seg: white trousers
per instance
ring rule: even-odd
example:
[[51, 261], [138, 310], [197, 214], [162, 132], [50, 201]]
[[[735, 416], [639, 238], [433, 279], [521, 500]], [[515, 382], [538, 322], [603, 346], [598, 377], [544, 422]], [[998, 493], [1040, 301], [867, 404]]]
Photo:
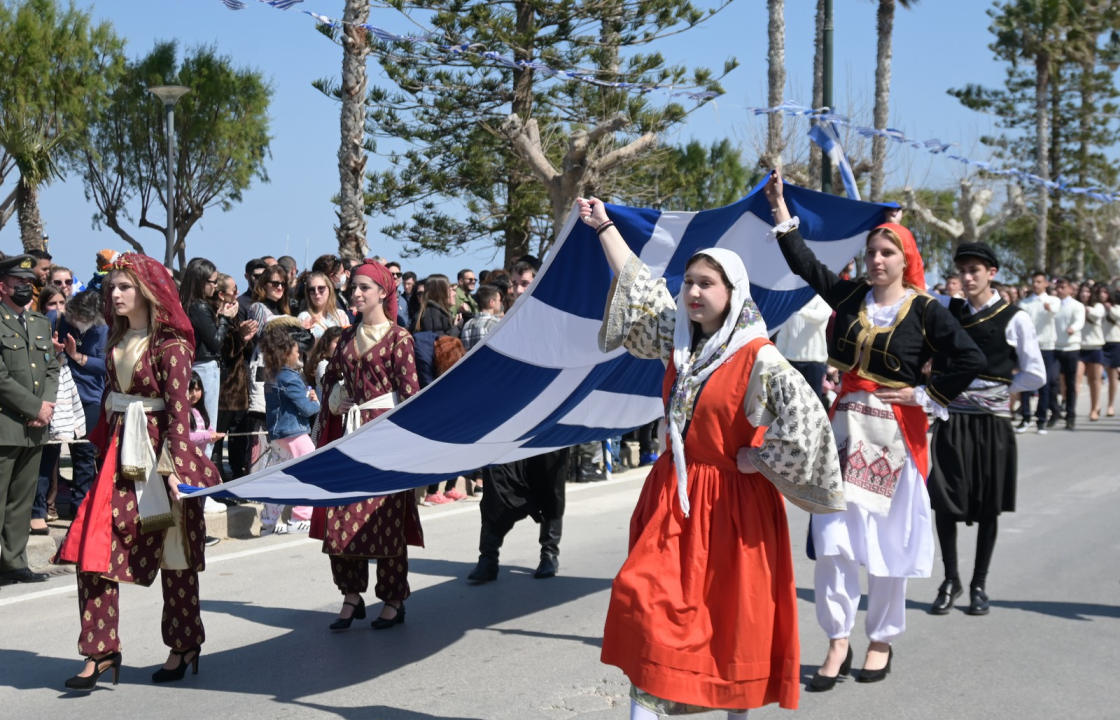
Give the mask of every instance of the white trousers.
[[[860, 566], [858, 562], [839, 555], [818, 556], [815, 565], [815, 597], [818, 622], [830, 639], [849, 637], [854, 627], [861, 594], [860, 583]], [[905, 631], [906, 578], [873, 576], [868, 574], [868, 600], [865, 626], [867, 635], [871, 641], [889, 643]]]
[[[658, 714], [642, 706], [632, 699], [631, 703], [630, 720], [659, 720]], [[739, 713], [731, 712], [727, 712], [727, 720], [748, 720], [748, 715], [749, 711], [744, 711]]]

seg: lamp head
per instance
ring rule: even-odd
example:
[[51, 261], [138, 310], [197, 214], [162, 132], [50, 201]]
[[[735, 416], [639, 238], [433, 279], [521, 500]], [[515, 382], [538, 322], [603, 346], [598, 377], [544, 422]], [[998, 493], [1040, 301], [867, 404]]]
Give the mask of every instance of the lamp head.
[[165, 106], [172, 106], [176, 104], [179, 99], [190, 91], [189, 87], [178, 85], [164, 85], [160, 86], [152, 86], [147, 90], [161, 100]]

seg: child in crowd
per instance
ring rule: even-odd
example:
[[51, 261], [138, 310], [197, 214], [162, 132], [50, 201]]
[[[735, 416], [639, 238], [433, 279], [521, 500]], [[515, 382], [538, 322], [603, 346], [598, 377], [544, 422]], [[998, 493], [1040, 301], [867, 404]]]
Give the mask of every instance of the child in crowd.
[[[316, 447], [310, 437], [310, 418], [319, 414], [320, 407], [315, 390], [306, 384], [299, 371], [303, 364], [298, 343], [284, 327], [267, 328], [260, 341], [260, 348], [266, 372], [265, 396], [266, 418], [271, 455], [269, 464], [276, 464], [311, 453]], [[311, 507], [297, 506], [292, 508], [290, 525], [281, 521], [282, 505], [266, 503], [261, 518], [262, 534], [293, 531], [306, 532], [310, 529]]]
[[316, 389], [317, 394], [321, 394], [322, 379], [326, 371], [327, 365], [334, 353], [342, 333], [343, 327], [330, 327], [325, 330], [322, 335], [315, 343], [308, 355], [308, 359], [304, 369], [303, 375], [307, 385]]
[[[320, 338], [316, 340], [314, 345], [309, 353], [304, 367], [303, 376], [308, 387], [313, 387], [319, 398], [323, 396], [322, 382], [330, 359], [334, 353], [342, 333], [343, 327], [330, 327], [325, 330]], [[313, 442], [317, 442], [319, 433], [319, 423], [318, 414], [313, 418], [312, 425], [311, 438]]]
[[[202, 381], [198, 373], [192, 371], [191, 379], [188, 385], [188, 400], [191, 404], [189, 438], [191, 443], [200, 447], [208, 458], [214, 442], [225, 437], [225, 433], [217, 433], [206, 409], [205, 393]], [[210, 498], [206, 498], [204, 506], [204, 512], [223, 512], [225, 508]], [[206, 534], [205, 543], [207, 547], [216, 545], [221, 539]]]

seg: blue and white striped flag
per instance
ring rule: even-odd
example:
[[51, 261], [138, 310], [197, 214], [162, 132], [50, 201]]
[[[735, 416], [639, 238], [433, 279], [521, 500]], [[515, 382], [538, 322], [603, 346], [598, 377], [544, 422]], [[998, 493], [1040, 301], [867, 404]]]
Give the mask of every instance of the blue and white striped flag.
[[267, 4], [275, 8], [284, 10], [288, 9], [297, 4], [303, 2], [303, 0], [265, 0]]
[[840, 173], [848, 197], [854, 200], [860, 200], [860, 192], [851, 166], [844, 152], [835, 124], [826, 120], [812, 126], [808, 134], [811, 140], [816, 143], [829, 158]]
[[222, 0], [223, 4], [229, 9], [234, 10], [240, 10], [245, 9], [246, 3], [242, 0]]
[[[414, 397], [354, 433], [308, 455], [198, 493], [296, 504], [339, 505], [365, 497], [428, 485], [489, 464], [510, 461], [585, 442], [602, 441], [662, 416], [660, 389], [665, 367], [657, 360], [639, 360], [620, 350], [604, 354], [597, 347], [597, 337], [612, 276], [594, 231], [581, 222], [573, 208], [546, 263], [529, 290], [487, 338], [454, 367]], [[635, 253], [677, 293], [687, 260], [696, 250], [717, 246], [740, 252], [752, 279], [752, 294], [773, 331], [815, 294], [787, 266], [770, 231], [773, 217], [759, 185], [749, 196], [727, 207], [701, 212], [669, 212], [608, 205], [609, 214]], [[883, 207], [786, 185], [787, 204], [801, 218], [801, 231], [818, 257], [838, 271], [859, 252], [869, 230], [881, 221]]]

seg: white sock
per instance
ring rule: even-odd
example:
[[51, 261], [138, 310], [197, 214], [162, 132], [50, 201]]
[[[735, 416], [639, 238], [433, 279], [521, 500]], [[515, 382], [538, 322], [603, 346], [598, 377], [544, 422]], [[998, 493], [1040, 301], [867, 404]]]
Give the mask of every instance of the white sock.
[[659, 716], [655, 713], [641, 705], [635, 700], [631, 699], [630, 712], [630, 720], [659, 720]]

